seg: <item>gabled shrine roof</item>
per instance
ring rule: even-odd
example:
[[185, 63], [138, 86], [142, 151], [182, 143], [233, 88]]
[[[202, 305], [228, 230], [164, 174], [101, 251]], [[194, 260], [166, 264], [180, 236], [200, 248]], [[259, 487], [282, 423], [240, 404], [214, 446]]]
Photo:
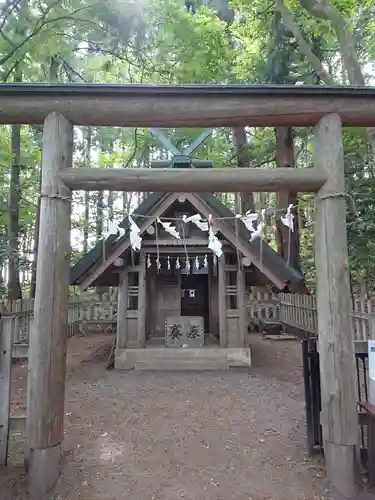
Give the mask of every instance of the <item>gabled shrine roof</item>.
[[[269, 269], [271, 273], [278, 278], [281, 283], [288, 281], [293, 285], [303, 280], [302, 274], [296, 269], [290, 265], [275, 251], [263, 240], [261, 241], [259, 237], [250, 243], [250, 238], [251, 234], [240, 219], [237, 220], [237, 227], [234, 219], [226, 219], [223, 223], [229, 228], [235, 237], [239, 237], [247, 243], [249, 251], [255, 258], [262, 261], [263, 265]], [[125, 230], [125, 234], [119, 239], [114, 235], [109, 236], [105, 243], [102, 239], [71, 268], [70, 277], [70, 285], [78, 285], [95, 269], [95, 265], [101, 261], [104, 255], [108, 258], [114, 250], [125, 239], [129, 237], [129, 231], [130, 225], [128, 216], [118, 225]], [[226, 206], [212, 193], [200, 193], [194, 195], [198, 198], [209, 208], [214, 218], [216, 217], [221, 218], [234, 217], [233, 212]], [[141, 216], [152, 215], [153, 210], [167, 194], [165, 193], [152, 193], [139, 205], [132, 215], [133, 221], [138, 222], [142, 220]]]

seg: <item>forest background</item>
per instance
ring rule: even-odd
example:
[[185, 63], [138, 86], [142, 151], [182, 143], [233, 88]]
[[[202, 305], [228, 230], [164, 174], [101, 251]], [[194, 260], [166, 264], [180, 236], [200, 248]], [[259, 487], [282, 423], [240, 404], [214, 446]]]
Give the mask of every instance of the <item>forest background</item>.
[[[44, 0], [0, 0], [0, 82], [123, 83], [184, 84], [189, 83], [323, 85], [328, 84], [361, 86], [375, 84], [375, 5], [373, 0], [189, 0]], [[38, 233], [42, 126], [0, 126], [0, 297], [12, 300], [34, 297]], [[375, 130], [346, 127], [344, 136], [345, 170], [347, 189], [347, 221], [350, 269], [352, 285], [370, 293], [375, 289]], [[215, 167], [307, 168], [312, 164], [312, 129], [239, 128], [235, 129], [217, 129], [196, 152], [196, 157], [213, 160]], [[240, 194], [236, 199], [231, 193], [218, 195], [224, 202], [237, 211], [268, 209], [266, 237], [270, 244], [304, 272], [308, 284], [314, 286], [314, 209], [312, 196], [281, 193]], [[147, 129], [129, 129], [98, 127], [75, 127], [74, 167], [91, 166], [103, 168], [147, 168], [153, 159], [166, 159], [168, 154]], [[77, 192], [72, 207], [72, 263], [93, 246], [106, 232], [109, 221], [118, 222], [142, 200], [143, 194], [100, 192], [89, 193]], [[274, 210], [286, 208], [289, 203], [299, 206], [296, 212], [297, 230], [293, 232], [291, 246]], [[172, 129], [167, 132], [176, 145], [182, 148], [198, 135], [198, 130]]]

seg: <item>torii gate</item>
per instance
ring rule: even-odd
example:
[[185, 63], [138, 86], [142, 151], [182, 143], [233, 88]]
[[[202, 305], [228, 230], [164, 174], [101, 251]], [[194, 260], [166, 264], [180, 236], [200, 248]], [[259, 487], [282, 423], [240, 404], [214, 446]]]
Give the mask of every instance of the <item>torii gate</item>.
[[[29, 357], [28, 444], [29, 453], [30, 491], [38, 499], [55, 484], [60, 472], [60, 459], [63, 434], [66, 357], [66, 330], [69, 292], [70, 214], [71, 190], [167, 191], [172, 192], [232, 191], [239, 192], [291, 190], [298, 192], [308, 191], [316, 193], [316, 217], [315, 246], [317, 277], [317, 296], [321, 377], [323, 436], [328, 478], [343, 496], [355, 493], [355, 452], [358, 440], [355, 386], [355, 374], [346, 234], [344, 165], [342, 139], [342, 125], [375, 126], [375, 89], [353, 89], [344, 87], [232, 86], [146, 86], [2, 84], [0, 88], [0, 123], [44, 123], [40, 223], [34, 327], [30, 340]], [[157, 127], [228, 126], [314, 126], [314, 167], [302, 169], [279, 168], [275, 169], [181, 169], [72, 169], [73, 124]]]

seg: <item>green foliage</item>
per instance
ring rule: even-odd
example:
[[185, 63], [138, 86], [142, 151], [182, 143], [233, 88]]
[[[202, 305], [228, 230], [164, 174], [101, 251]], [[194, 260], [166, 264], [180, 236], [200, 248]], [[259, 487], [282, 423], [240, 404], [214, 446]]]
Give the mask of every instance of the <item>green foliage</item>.
[[[317, 72], [271, 0], [231, 0], [230, 5], [236, 14], [232, 23], [223, 14], [229, 2], [200, 2], [195, 14], [188, 12], [182, 0], [128, 1], [99, 2], [95, 0], [31, 1], [19, 0], [11, 10], [7, 1], [0, 8], [2, 35], [0, 39], [0, 76], [1, 80], [128, 83], [288, 83], [292, 84], [321, 83]], [[353, 283], [368, 283], [375, 288], [375, 201], [374, 162], [372, 152], [362, 129], [346, 129], [344, 145], [347, 186], [355, 205], [348, 196], [347, 205], [349, 259]], [[91, 145], [88, 152], [87, 128], [76, 127], [74, 163], [78, 169], [89, 165], [104, 168], [146, 167], [152, 159], [165, 158], [168, 154], [146, 130], [92, 127], [90, 133]], [[22, 126], [21, 134], [20, 271], [29, 281], [33, 254], [41, 156], [41, 127]], [[118, 221], [140, 201], [140, 197], [104, 193], [103, 207], [99, 206], [97, 193], [75, 193], [72, 213], [72, 263], [77, 260], [85, 247], [90, 248], [95, 242], [98, 226], [105, 230], [110, 219]], [[343, 68], [341, 48], [332, 23], [328, 20], [313, 16], [304, 6], [314, 0], [286, 0], [285, 5], [289, 10], [296, 25], [311, 51], [339, 83], [347, 81], [347, 71]], [[371, 78], [375, 56], [375, 8], [372, 0], [332, 0], [332, 4], [346, 19], [355, 39], [359, 62]], [[11, 165], [10, 127], [0, 127], [0, 295], [4, 290], [4, 275], [8, 254], [8, 200]], [[233, 135], [230, 129], [215, 129], [213, 134], [193, 155], [198, 158], [212, 160], [217, 168], [237, 165]], [[249, 167], [275, 167], [275, 139], [273, 129], [247, 129]], [[302, 264], [308, 280], [315, 280], [313, 244], [314, 214], [308, 196], [301, 196], [301, 252]], [[299, 168], [311, 166], [311, 132], [297, 130], [296, 147], [297, 164]], [[193, 140], [201, 131], [188, 129], [169, 130], [173, 143], [182, 148]], [[267, 193], [260, 196], [257, 207], [263, 204], [274, 205], [275, 196]], [[235, 197], [222, 193], [221, 198], [233, 208]], [[273, 246], [272, 227], [266, 233]]]
[[363, 135], [356, 130], [348, 129], [344, 138], [345, 154], [345, 164], [348, 196], [347, 205], [347, 221], [349, 254], [353, 283], [358, 284], [367, 283], [372, 289], [375, 285], [375, 174], [372, 153]]

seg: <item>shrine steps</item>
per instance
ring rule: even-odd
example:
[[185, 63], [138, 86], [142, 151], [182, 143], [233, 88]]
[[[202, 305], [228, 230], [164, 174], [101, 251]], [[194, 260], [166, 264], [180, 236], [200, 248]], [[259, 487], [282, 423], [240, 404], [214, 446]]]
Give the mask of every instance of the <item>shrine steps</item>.
[[157, 348], [135, 349], [121, 349], [116, 351], [115, 362], [115, 368], [128, 370], [133, 369], [140, 371], [152, 370], [155, 371], [223, 371], [227, 370], [231, 367], [249, 367], [251, 364], [250, 348], [231, 348], [209, 347], [207, 346], [198, 348]]
[[194, 371], [229, 370], [229, 364], [228, 357], [224, 355], [210, 356], [198, 356], [189, 352], [192, 349], [184, 349], [183, 356], [172, 356], [160, 355], [141, 361], [136, 361], [134, 368], [136, 370], [179, 371]]

